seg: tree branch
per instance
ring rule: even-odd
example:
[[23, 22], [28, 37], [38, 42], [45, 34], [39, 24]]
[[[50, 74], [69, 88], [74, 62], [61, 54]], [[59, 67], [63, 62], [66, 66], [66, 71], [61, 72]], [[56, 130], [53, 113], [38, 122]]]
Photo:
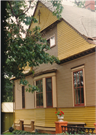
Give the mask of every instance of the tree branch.
[[10, 1], [8, 1], [9, 5], [11, 9], [11, 11], [14, 17], [15, 15], [16, 19], [17, 17], [12, 8]]

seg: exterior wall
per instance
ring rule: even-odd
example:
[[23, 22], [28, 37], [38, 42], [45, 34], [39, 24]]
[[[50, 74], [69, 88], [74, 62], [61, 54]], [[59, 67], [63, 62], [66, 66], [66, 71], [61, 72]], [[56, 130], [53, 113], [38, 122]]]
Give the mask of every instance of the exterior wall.
[[[26, 97], [25, 95], [26, 104], [25, 102], [26, 108], [26, 109], [30, 109], [34, 108], [34, 100], [35, 102], [34, 97], [34, 93], [28, 92], [25, 93]], [[33, 80], [32, 76], [30, 76], [26, 77], [26, 78], [31, 85], [33, 84]], [[26, 90], [25, 89], [25, 91], [26, 91]]]
[[57, 77], [57, 96], [58, 102], [57, 100], [58, 107], [73, 107], [74, 102], [72, 88], [72, 70], [71, 68], [84, 64], [85, 82], [85, 94], [86, 106], [95, 106], [95, 99], [96, 101], [95, 96], [95, 53], [93, 53], [77, 59], [69, 62], [67, 62], [58, 66]]
[[57, 33], [58, 43], [58, 56], [60, 60], [61, 60], [65, 58], [72, 56], [72, 55], [77, 54], [81, 52], [90, 48], [92, 48], [96, 46], [92, 44], [90, 44], [84, 39], [82, 39], [84, 38], [80, 36], [79, 33], [78, 33], [73, 29], [66, 23], [64, 21], [60, 21], [62, 22], [58, 23], [57, 27], [57, 31], [58, 35]]
[[15, 109], [22, 109], [22, 99], [21, 96], [22, 98], [21, 89], [20, 80], [15, 80]]
[[[15, 109], [22, 109], [22, 85], [20, 85], [20, 80], [15, 80]], [[26, 91], [25, 89], [25, 110], [26, 109], [30, 109], [34, 108], [34, 93], [33, 93], [29, 92], [31, 93], [27, 92]], [[26, 76], [26, 80], [28, 80], [30, 84], [33, 84], [33, 81], [32, 76], [28, 76], [27, 78]], [[27, 87], [24, 88], [26, 89]]]
[[73, 122], [82, 122], [86, 123], [86, 126], [84, 127], [93, 127], [94, 129], [95, 117], [95, 107], [75, 107], [71, 108], [61, 108], [62, 111], [64, 111], [64, 121]]
[[[57, 24], [55, 27], [46, 33], [44, 33], [46, 34], [42, 37], [48, 39], [50, 37], [54, 35], [55, 35], [55, 36], [56, 42], [55, 40], [56, 45], [51, 48], [52, 49], [45, 51], [51, 55], [53, 55], [57, 57], [58, 56], [58, 52], [57, 39]], [[57, 64], [55, 64], [55, 63], [51, 65], [52, 64], [47, 63], [49, 64], [42, 64], [37, 67], [34, 68], [35, 72], [36, 74], [36, 72], [40, 72], [46, 70], [53, 69], [51, 68], [56, 68]]]
[[30, 27], [30, 31], [31, 30], [36, 26], [39, 26], [41, 29], [41, 31], [45, 29], [47, 27], [53, 23], [57, 20], [57, 17], [55, 16], [53, 16], [52, 12], [48, 9], [41, 3], [39, 2], [35, 13], [34, 15], [35, 19], [36, 17], [39, 22], [38, 10], [39, 11], [40, 9], [40, 23], [32, 23]]
[[[41, 127], [42, 131], [45, 126], [46, 130], [47, 130], [48, 127], [51, 127], [55, 128], [55, 121], [57, 121], [57, 118], [55, 114], [56, 109], [54, 108], [47, 109], [49, 108], [44, 109], [42, 108], [43, 109], [38, 109], [22, 110], [16, 110], [15, 115], [16, 119], [24, 119], [24, 124], [27, 124], [24, 126], [25, 128], [28, 123], [30, 126], [31, 120], [33, 120], [34, 118], [35, 124], [34, 122], [35, 126], [35, 129], [40, 129], [41, 126], [42, 128]], [[94, 127], [95, 119], [95, 107], [69, 107], [71, 108], [64, 107], [66, 108], [61, 108], [62, 111], [64, 111], [64, 121], [73, 122], [82, 122], [86, 123], [86, 127]], [[25, 120], [28, 119], [27, 121]], [[51, 128], [49, 129], [52, 130]]]
[[10, 126], [11, 128], [13, 124], [13, 113], [6, 113], [2, 112], [2, 132], [6, 132], [5, 131], [9, 130]]
[[42, 108], [40, 109], [28, 109], [16, 110], [15, 113], [15, 123], [19, 123], [19, 120], [24, 120], [24, 124], [30, 124], [32, 119], [32, 121], [35, 121], [34, 125], [36, 126], [51, 127], [55, 127], [55, 123], [54, 123], [57, 119], [56, 115], [55, 114], [56, 109], [54, 108], [45, 108], [47, 109]]

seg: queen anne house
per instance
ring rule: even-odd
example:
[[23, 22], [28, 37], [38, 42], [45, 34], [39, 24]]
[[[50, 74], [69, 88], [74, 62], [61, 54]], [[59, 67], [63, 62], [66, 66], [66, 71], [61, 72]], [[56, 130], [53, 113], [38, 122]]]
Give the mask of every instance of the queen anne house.
[[39, 0], [37, 4], [34, 15], [38, 20], [38, 24], [31, 22], [29, 29], [32, 30], [36, 25], [40, 26], [41, 30], [42, 36], [47, 39], [48, 43], [50, 43], [50, 50], [46, 51], [51, 55], [53, 55], [59, 58], [61, 64], [43, 64], [35, 68], [35, 73], [33, 76], [32, 74], [26, 75], [26, 79], [32, 84], [36, 85], [40, 88], [40, 92], [29, 93], [25, 91], [25, 86], [20, 85], [20, 80], [15, 78], [14, 81], [14, 93], [15, 97], [14, 108], [15, 113], [14, 116], [15, 119], [14, 124], [16, 129], [19, 129], [32, 132], [33, 130], [37, 130], [40, 132], [46, 132], [55, 133], [55, 121], [57, 121], [57, 117], [56, 117], [55, 113], [60, 107], [64, 114], [64, 120], [69, 122], [68, 124], [78, 125], [82, 125], [88, 127], [94, 127], [95, 120], [96, 92], [95, 88], [96, 78], [95, 64], [96, 58], [95, 52], [96, 40], [96, 12], [91, 11], [87, 9], [79, 8], [77, 7], [64, 5], [64, 8], [62, 14], [62, 18], [58, 21], [57, 17], [52, 15], [53, 8], [51, 3], [43, 1]]

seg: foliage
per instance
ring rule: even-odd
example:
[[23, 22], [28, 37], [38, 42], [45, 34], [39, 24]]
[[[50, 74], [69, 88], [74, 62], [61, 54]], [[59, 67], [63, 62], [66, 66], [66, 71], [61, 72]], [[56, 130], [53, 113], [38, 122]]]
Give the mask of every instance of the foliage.
[[62, 7], [61, 2], [60, 0], [56, 1], [57, 0], [51, 0], [53, 7], [57, 8], [56, 9], [53, 13], [53, 15], [56, 15], [59, 20], [61, 18], [61, 14], [63, 9], [63, 5]]
[[[12, 1], [8, 0], [10, 1], [6, 1], [6, 6], [5, 10], [6, 14], [4, 14], [2, 21], [5, 27], [3, 27], [3, 30], [6, 36], [4, 36], [4, 41], [5, 41], [4, 45], [6, 44], [5, 49], [4, 47], [5, 62], [3, 65], [3, 74], [10, 76], [8, 77], [14, 76], [21, 79], [20, 83], [30, 88], [26, 90], [28, 91], [35, 92], [33, 91], [38, 90], [37, 87], [30, 85], [28, 81], [25, 80], [24, 68], [29, 64], [29, 67], [35, 67], [40, 65], [41, 64], [46, 63], [44, 64], [51, 63], [55, 63], [53, 62], [59, 63], [59, 61], [57, 57], [51, 56], [46, 52], [44, 51], [50, 49], [47, 44], [47, 43], [46, 39], [43, 39], [40, 33], [40, 27], [36, 26], [31, 32], [29, 29], [27, 30], [24, 29], [25, 24], [26, 26], [30, 25], [31, 21], [35, 23], [39, 22], [38, 21], [36, 18], [28, 16], [27, 13], [29, 9], [34, 7], [34, 5], [32, 5], [34, 1], [35, 0], [29, 1], [28, 0], [29, 4], [25, 4], [27, 3], [24, 1]], [[55, 8], [54, 14], [56, 15], [57, 13], [57, 17], [60, 18], [60, 14], [62, 10], [61, 1], [52, 1], [52, 3]], [[22, 37], [22, 34], [27, 36], [23, 37]], [[33, 70], [32, 73], [34, 72]]]
[[61, 111], [61, 108], [59, 111], [55, 112], [56, 115], [60, 115], [61, 116], [65, 114], [63, 113], [65, 112]]
[[85, 0], [82, 1], [82, 0], [77, 1], [79, 0], [75, 0], [75, 2], [74, 2], [77, 6], [81, 8], [85, 6]]
[[[15, 130], [11, 133], [14, 134], [18, 134], [16, 135], [20, 134], [23, 135], [24, 134], [28, 135], [29, 134], [41, 134], [36, 132], [34, 133], [25, 131], [19, 130]], [[46, 133], [40, 133], [43, 134], [48, 134]]]
[[10, 78], [5, 78], [3, 83], [4, 85], [4, 87], [2, 93], [2, 101], [5, 102], [13, 102], [13, 82], [8, 79]]

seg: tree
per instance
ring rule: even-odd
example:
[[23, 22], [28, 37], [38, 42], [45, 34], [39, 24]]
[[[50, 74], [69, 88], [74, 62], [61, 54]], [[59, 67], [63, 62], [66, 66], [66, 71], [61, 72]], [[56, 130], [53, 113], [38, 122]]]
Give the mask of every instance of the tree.
[[[26, 80], [25, 79], [25, 74], [23, 73], [24, 69], [27, 65], [28, 62], [29, 66], [29, 67], [33, 67], [38, 66], [43, 63], [50, 63], [52, 64], [54, 62], [58, 63], [59, 61], [57, 57], [51, 56], [46, 52], [43, 50], [48, 49], [50, 49], [47, 44], [47, 43], [46, 39], [43, 39], [40, 32], [40, 28], [36, 26], [31, 32], [28, 28], [27, 33], [25, 29], [24, 30], [24, 25], [29, 25], [31, 22], [31, 20], [35, 23], [39, 22], [36, 19], [36, 18], [28, 16], [27, 13], [29, 9], [34, 7], [36, 5], [33, 5], [34, 0], [30, 1], [28, 1], [29, 4], [26, 3], [26, 1], [12, 1], [8, 0], [6, 3], [6, 7], [5, 10], [6, 14], [3, 17], [2, 22], [5, 23], [5, 27], [3, 27], [5, 34], [4, 40], [6, 44], [6, 46], [4, 49], [5, 62], [3, 65], [3, 74], [10, 76], [8, 77], [14, 76], [21, 79], [20, 83], [26, 86], [27, 84], [29, 88], [26, 90], [33, 92], [36, 90], [38, 90], [39, 89], [35, 86], [30, 85], [28, 81]], [[59, 20], [61, 18], [60, 13], [61, 13], [63, 8], [60, 0], [59, 1], [51, 0], [52, 6], [56, 8], [55, 9], [53, 13], [55, 16], [56, 14]], [[23, 39], [22, 34], [26, 34], [26, 35]], [[34, 73], [34, 71], [31, 72]]]
[[4, 81], [5, 86], [4, 84], [4, 90], [2, 92], [2, 101], [5, 102], [13, 102], [13, 82], [8, 79], [10, 78], [5, 78]]

